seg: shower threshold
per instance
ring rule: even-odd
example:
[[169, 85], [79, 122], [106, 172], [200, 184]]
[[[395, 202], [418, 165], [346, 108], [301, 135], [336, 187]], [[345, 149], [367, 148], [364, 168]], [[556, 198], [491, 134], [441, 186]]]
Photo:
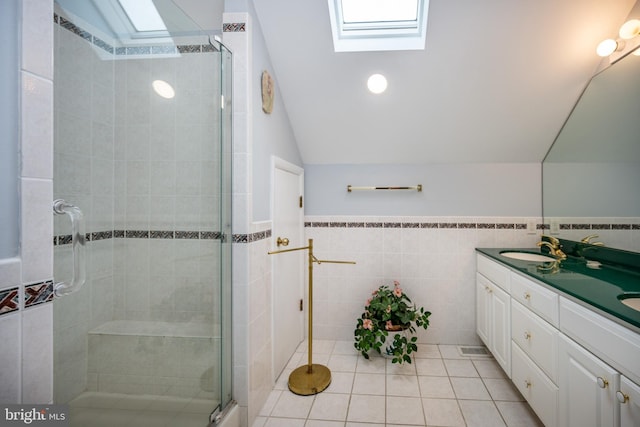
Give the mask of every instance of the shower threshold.
[[117, 393], [85, 392], [70, 402], [70, 427], [127, 426], [137, 426], [148, 425], [172, 427], [178, 426], [185, 427], [201, 427], [208, 425], [210, 415], [219, 404], [216, 400], [204, 398], [184, 398], [172, 396], [135, 395]]

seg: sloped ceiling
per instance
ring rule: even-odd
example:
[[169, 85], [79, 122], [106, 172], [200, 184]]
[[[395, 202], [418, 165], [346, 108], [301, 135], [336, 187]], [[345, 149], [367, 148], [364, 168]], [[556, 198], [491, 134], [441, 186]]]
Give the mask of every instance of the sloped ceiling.
[[[527, 1], [499, 0], [430, 0], [426, 47], [424, 51], [347, 53], [334, 53], [327, 0], [252, 0], [269, 50], [279, 91], [284, 102], [305, 164], [327, 164], [392, 163], [401, 164], [459, 162], [537, 162], [541, 161], [585, 86], [601, 62], [594, 49], [600, 40], [614, 36], [634, 4], [635, 0], [549, 0]], [[385, 94], [373, 95], [366, 88], [366, 80], [372, 73], [383, 73], [390, 84]]]

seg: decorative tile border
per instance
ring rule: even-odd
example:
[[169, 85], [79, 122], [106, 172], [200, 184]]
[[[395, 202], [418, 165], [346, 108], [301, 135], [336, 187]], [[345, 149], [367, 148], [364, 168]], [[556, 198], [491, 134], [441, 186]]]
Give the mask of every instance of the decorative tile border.
[[[111, 231], [105, 231], [86, 233], [85, 238], [86, 242], [93, 241], [106, 240], [114, 238], [141, 239], [190, 239], [213, 240], [222, 240], [224, 236], [220, 231], [183, 231], [161, 230], [115, 230]], [[59, 246], [69, 244], [73, 241], [71, 235], [59, 235], [53, 237], [53, 242], [54, 246]]]
[[[614, 224], [582, 224], [560, 223], [558, 226], [560, 230], [615, 230], [621, 231], [636, 230], [640, 230], [640, 224], [635, 223], [629, 224], [622, 224], [618, 223]], [[549, 229], [551, 225], [545, 224], [545, 228]]]
[[249, 234], [233, 234], [232, 239], [233, 237], [233, 243], [250, 243], [266, 239], [272, 237], [272, 230], [269, 230], [257, 232]]
[[246, 30], [246, 23], [223, 23], [223, 32], [245, 32]]
[[[172, 45], [150, 46], [115, 47], [65, 18], [54, 13], [54, 23], [59, 25], [63, 28], [68, 30], [109, 54], [120, 56], [134, 55], [138, 56], [143, 55], [174, 55], [188, 53], [206, 53], [219, 51], [216, 47], [210, 44], [192, 45]], [[230, 24], [233, 25], [241, 25], [239, 24]]]
[[[523, 230], [527, 229], [527, 223], [487, 223], [429, 222], [339, 222], [317, 221], [306, 221], [304, 227], [313, 228], [376, 228], [395, 229], [400, 228], [404, 229], [411, 228], [415, 229], [419, 228], [442, 229], [476, 229]], [[640, 230], [640, 224], [635, 223], [631, 224], [565, 224], [561, 223], [558, 227], [562, 230], [627, 230]], [[550, 230], [550, 224], [536, 224], [536, 230]]]
[[19, 289], [16, 287], [4, 290], [0, 290], [0, 315], [7, 314], [20, 309], [19, 301]]
[[53, 282], [51, 279], [50, 281], [42, 282], [29, 285], [25, 286], [25, 308], [27, 308], [44, 303], [48, 302], [53, 301], [54, 297]]
[[[396, 229], [418, 229], [422, 228], [427, 229], [478, 229], [527, 230], [527, 223], [485, 223], [429, 222], [381, 222], [377, 221], [373, 222], [331, 222], [321, 221], [317, 222], [313, 221], [309, 222], [305, 222], [305, 227], [312, 228], [373, 228]], [[536, 224], [537, 229], [541, 229], [543, 224]]]

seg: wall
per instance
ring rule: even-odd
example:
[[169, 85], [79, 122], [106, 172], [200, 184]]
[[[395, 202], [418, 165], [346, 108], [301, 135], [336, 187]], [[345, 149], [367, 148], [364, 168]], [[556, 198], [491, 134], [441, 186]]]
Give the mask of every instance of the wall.
[[18, 144], [21, 153], [19, 179], [20, 202], [19, 231], [20, 249], [17, 257], [0, 260], [0, 340], [2, 347], [0, 354], [0, 403], [51, 403], [53, 398], [52, 280], [53, 272], [53, 251], [52, 244], [53, 226], [51, 205], [53, 192], [52, 148], [53, 140], [53, 28], [52, 24], [53, 4], [48, 0], [10, 1], [17, 13], [10, 18], [19, 23], [18, 45], [21, 61], [13, 62], [19, 66], [20, 92], [20, 104], [12, 104], [6, 97], [2, 100], [8, 108], [18, 112], [20, 131], [20, 138], [2, 142]]
[[[252, 43], [253, 61], [251, 78], [255, 81], [254, 89], [251, 93], [253, 109], [253, 172], [252, 176], [253, 184], [253, 221], [261, 221], [271, 219], [271, 156], [276, 156], [289, 162], [302, 167], [302, 162], [279, 88], [277, 74], [270, 62], [269, 56], [258, 20], [253, 21]], [[275, 88], [274, 106], [271, 114], [267, 114], [262, 111], [261, 86], [261, 75], [264, 70], [268, 71], [274, 80]], [[256, 16], [252, 6], [251, 10], [252, 16]]]
[[[368, 164], [348, 165], [305, 165], [305, 189], [306, 199], [305, 214], [310, 215], [394, 215], [507, 216], [541, 216], [541, 165], [537, 163], [513, 163], [481, 164], [372, 165]], [[349, 184], [355, 186], [414, 186], [422, 183], [423, 191], [419, 193], [402, 191], [389, 192], [379, 191], [361, 191], [349, 193], [345, 190]]]

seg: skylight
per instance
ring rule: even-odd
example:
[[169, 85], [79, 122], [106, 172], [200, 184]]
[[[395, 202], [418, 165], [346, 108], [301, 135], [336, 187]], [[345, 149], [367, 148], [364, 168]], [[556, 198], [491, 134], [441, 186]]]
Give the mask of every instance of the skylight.
[[166, 31], [167, 28], [152, 0], [118, 0], [122, 8], [125, 12], [131, 23], [138, 32], [161, 31]]
[[428, 0], [328, 0], [335, 52], [360, 51], [405, 50], [413, 50], [424, 49], [425, 42], [428, 4]]

